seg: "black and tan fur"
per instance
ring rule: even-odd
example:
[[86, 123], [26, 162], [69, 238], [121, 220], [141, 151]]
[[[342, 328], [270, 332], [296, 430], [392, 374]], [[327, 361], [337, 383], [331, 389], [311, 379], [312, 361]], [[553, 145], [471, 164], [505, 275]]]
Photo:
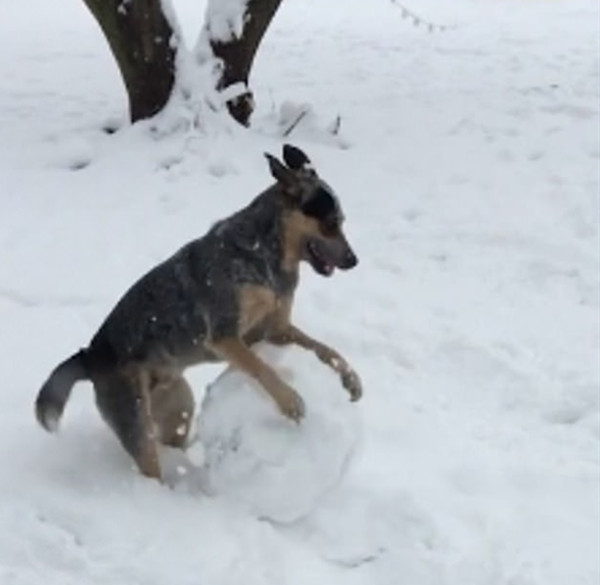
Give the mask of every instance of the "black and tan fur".
[[304, 152], [287, 144], [282, 151], [285, 164], [266, 154], [275, 183], [255, 198], [248, 206], [214, 225], [204, 236], [191, 242], [142, 277], [122, 297], [87, 346], [57, 366], [39, 392], [35, 405], [38, 422], [50, 432], [56, 429], [74, 383], [80, 380], [92, 380], [99, 411], [144, 475], [161, 479], [157, 448], [159, 443], [184, 449], [194, 408], [193, 393], [182, 375], [187, 367], [204, 362], [225, 361], [257, 380], [284, 415], [298, 422], [304, 414], [303, 399], [252, 351], [251, 346], [262, 339], [278, 345], [296, 344], [309, 350], [338, 373], [352, 400], [360, 399], [362, 391], [359, 377], [335, 350], [307, 335], [290, 322], [294, 293], [298, 283], [300, 262], [307, 261], [320, 274], [330, 276], [335, 268], [350, 269], [358, 262], [342, 231], [344, 217], [332, 189], [316, 174]]

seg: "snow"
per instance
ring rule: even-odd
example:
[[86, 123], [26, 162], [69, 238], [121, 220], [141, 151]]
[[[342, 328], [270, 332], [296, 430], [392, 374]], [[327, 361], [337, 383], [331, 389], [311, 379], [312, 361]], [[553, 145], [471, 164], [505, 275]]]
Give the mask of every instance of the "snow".
[[[259, 107], [250, 132], [222, 123], [124, 125], [126, 98], [118, 70], [95, 23], [80, 0], [61, 2], [3, 0], [0, 23], [0, 370], [3, 374], [0, 409], [0, 584], [5, 585], [72, 584], [217, 585], [338, 585], [595, 585], [600, 578], [600, 458], [599, 105], [598, 4], [589, 0], [462, 0], [405, 4], [413, 13], [449, 29], [432, 33], [411, 24], [393, 3], [358, 0], [284, 0], [257, 56], [251, 83]], [[361, 419], [361, 438], [338, 481], [298, 521], [283, 524], [264, 519], [243, 501], [254, 493], [207, 494], [187, 475], [170, 488], [140, 477], [98, 417], [88, 383], [77, 384], [57, 437], [40, 431], [32, 414], [35, 394], [51, 368], [87, 341], [112, 305], [136, 277], [264, 188], [270, 179], [262, 152], [279, 153], [290, 111], [309, 111], [286, 140], [306, 150], [317, 170], [337, 192], [347, 220], [347, 234], [361, 261], [356, 269], [324, 279], [304, 267], [293, 315], [298, 326], [339, 350], [362, 376], [365, 396], [348, 411]], [[205, 3], [173, 1], [185, 39], [191, 47], [200, 31]], [[222, 366], [191, 369], [189, 377], [200, 405]], [[326, 132], [339, 114], [339, 136]], [[267, 504], [285, 505], [286, 491]]]
[[241, 37], [246, 16], [246, 7], [249, 0], [207, 0], [206, 21], [209, 37], [214, 40], [225, 42], [235, 38]]

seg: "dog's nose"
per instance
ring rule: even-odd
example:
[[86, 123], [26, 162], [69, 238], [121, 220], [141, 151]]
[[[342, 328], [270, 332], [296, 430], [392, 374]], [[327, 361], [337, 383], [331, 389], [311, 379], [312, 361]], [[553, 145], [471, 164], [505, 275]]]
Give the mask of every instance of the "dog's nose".
[[340, 264], [340, 268], [345, 270], [353, 268], [358, 264], [358, 258], [350, 248], [345, 253]]

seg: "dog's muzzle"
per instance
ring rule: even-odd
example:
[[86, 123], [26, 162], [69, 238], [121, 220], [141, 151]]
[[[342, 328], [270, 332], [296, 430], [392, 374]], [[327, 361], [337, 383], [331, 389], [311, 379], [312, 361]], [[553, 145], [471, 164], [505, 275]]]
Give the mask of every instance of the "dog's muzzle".
[[358, 259], [354, 252], [349, 248], [344, 252], [337, 266], [339, 269], [346, 270], [354, 268], [358, 263]]
[[306, 241], [305, 248], [305, 258], [311, 265], [316, 272], [324, 276], [329, 276], [333, 273], [335, 268], [343, 270], [348, 270], [354, 267], [358, 264], [358, 259], [343, 236], [331, 240], [315, 239], [310, 239]]

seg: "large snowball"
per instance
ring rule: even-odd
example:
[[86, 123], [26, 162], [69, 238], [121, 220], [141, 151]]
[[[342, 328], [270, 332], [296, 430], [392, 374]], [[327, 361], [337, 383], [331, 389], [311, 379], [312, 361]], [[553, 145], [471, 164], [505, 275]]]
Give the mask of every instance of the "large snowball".
[[229, 368], [209, 386], [197, 420], [198, 439], [204, 450], [204, 473], [210, 490], [221, 496], [233, 499], [257, 516], [280, 522], [294, 521], [308, 514], [315, 506], [319, 498], [339, 483], [359, 437], [358, 403], [352, 403], [337, 374], [318, 360], [314, 354], [295, 346], [280, 348], [260, 343], [252, 348], [289, 384], [304, 398], [307, 414], [298, 425], [281, 415], [273, 401], [255, 381], [235, 369]]

